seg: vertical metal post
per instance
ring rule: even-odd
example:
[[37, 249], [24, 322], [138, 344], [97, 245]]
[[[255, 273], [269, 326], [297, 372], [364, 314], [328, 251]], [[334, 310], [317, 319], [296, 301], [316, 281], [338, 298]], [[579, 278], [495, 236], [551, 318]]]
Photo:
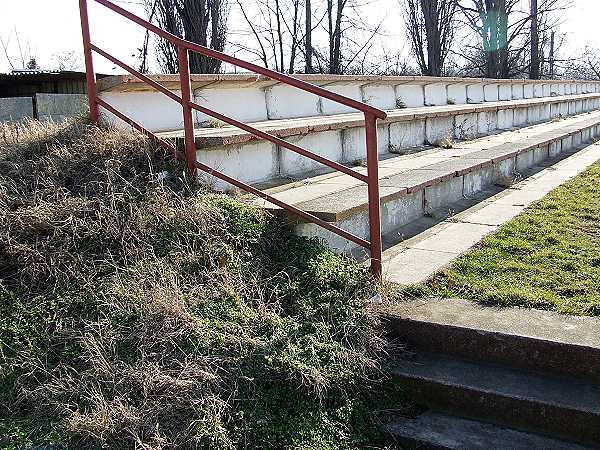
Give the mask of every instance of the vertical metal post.
[[82, 31], [84, 57], [86, 69], [86, 77], [88, 100], [91, 122], [95, 124], [98, 123], [99, 117], [99, 109], [96, 100], [97, 93], [96, 88], [96, 79], [93, 64], [92, 51], [90, 47], [91, 42], [89, 24], [87, 0], [79, 0], [81, 25]]
[[369, 211], [370, 243], [371, 269], [373, 274], [377, 279], [381, 279], [382, 269], [382, 250], [381, 233], [380, 210], [379, 184], [378, 171], [378, 151], [376, 117], [365, 112], [366, 141], [368, 188]]
[[188, 173], [193, 177], [196, 175], [196, 151], [194, 127], [193, 110], [190, 105], [192, 93], [191, 82], [191, 78], [189, 64], [189, 54], [188, 49], [178, 45], [177, 49], [178, 53], [182, 104], [184, 122], [185, 138], [185, 154]]

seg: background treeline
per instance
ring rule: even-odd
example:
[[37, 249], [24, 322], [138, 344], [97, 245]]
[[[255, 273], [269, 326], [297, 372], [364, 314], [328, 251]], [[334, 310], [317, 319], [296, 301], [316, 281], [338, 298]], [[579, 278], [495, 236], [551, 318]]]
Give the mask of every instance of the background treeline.
[[[589, 47], [574, 56], [561, 30], [561, 22], [565, 11], [573, 5], [571, 0], [144, 0], [148, 19], [177, 35], [220, 51], [225, 51], [282, 72], [300, 73], [459, 76], [471, 76], [497, 78], [573, 78], [600, 79], [600, 52]], [[140, 66], [145, 72], [156, 61], [160, 70], [173, 73], [178, 71], [177, 55], [171, 45], [159, 39], [153, 40], [147, 36], [140, 51]], [[224, 66], [218, 61], [195, 54], [190, 62], [193, 73], [216, 73], [234, 71], [233, 67]], [[387, 26], [392, 20], [395, 28], [392, 33]]]

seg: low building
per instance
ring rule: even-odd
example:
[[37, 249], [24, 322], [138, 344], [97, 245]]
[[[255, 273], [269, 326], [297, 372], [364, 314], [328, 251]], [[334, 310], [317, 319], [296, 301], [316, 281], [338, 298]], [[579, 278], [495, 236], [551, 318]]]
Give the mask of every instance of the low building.
[[[0, 121], [17, 121], [26, 118], [60, 121], [67, 117], [80, 114], [86, 110], [87, 106], [86, 83], [86, 72], [66, 71], [16, 70], [7, 74], [0, 74]], [[107, 75], [98, 75], [99, 79]]]

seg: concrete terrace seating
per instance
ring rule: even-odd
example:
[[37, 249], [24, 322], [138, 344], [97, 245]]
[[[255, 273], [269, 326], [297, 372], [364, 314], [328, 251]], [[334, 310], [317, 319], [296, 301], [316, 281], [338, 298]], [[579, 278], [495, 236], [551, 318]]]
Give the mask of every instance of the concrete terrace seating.
[[[379, 153], [383, 156], [389, 153], [409, 153], [419, 150], [425, 145], [435, 145], [445, 138], [463, 140], [488, 135], [499, 130], [507, 130], [600, 108], [600, 94], [580, 94], [522, 100], [488, 102], [480, 104], [466, 104], [397, 109], [389, 111], [388, 118], [379, 122], [378, 131]], [[284, 178], [299, 178], [327, 168], [314, 161], [287, 150], [233, 127], [228, 126], [213, 128], [200, 128], [196, 130], [197, 156], [198, 160], [247, 183], [257, 183]], [[252, 124], [258, 128], [308, 149], [337, 162], [352, 163], [365, 158], [364, 121], [361, 113], [347, 113], [338, 115], [264, 121]], [[213, 177], [204, 177], [213, 188], [227, 190], [229, 186]], [[183, 131], [160, 133], [161, 137], [177, 139], [183, 145]]]
[[[403, 108], [503, 101], [600, 92], [600, 82], [556, 80], [497, 80], [493, 79], [386, 76], [300, 75], [296, 77], [381, 109], [389, 110]], [[307, 117], [355, 112], [350, 108], [328, 101], [265, 77], [251, 74], [225, 74], [221, 75], [191, 75], [195, 102], [245, 122]], [[181, 106], [132, 76], [124, 75], [104, 78], [98, 81], [100, 97], [152, 131], [165, 131], [182, 129]], [[154, 80], [175, 91], [179, 90], [179, 75], [152, 75]], [[211, 118], [196, 112], [196, 124], [211, 122]]]
[[[487, 187], [496, 183], [510, 183], [517, 174], [545, 160], [573, 150], [581, 144], [600, 136], [600, 111], [496, 135], [462, 144], [450, 149], [434, 149], [414, 155], [398, 156], [383, 160], [380, 164], [380, 192], [382, 207], [382, 232], [384, 236], [430, 212], [476, 194]], [[315, 177], [281, 188], [273, 188], [269, 191], [276, 197], [331, 222], [361, 237], [368, 237], [367, 187], [345, 174], [334, 173]], [[296, 233], [311, 236], [318, 236], [327, 242], [329, 246], [343, 252], [350, 252], [355, 248], [353, 244], [310, 223], [299, 223], [294, 220]], [[262, 200], [258, 199], [253, 202], [259, 206], [277, 210]]]
[[[384, 262], [393, 254], [400, 230], [413, 225], [423, 218], [462, 202], [477, 202], [483, 191], [508, 185], [532, 167], [574, 151], [581, 144], [600, 136], [600, 82], [471, 79], [461, 78], [298, 75], [299, 78], [388, 111], [388, 118], [378, 122], [378, 135], [382, 233], [385, 245]], [[239, 180], [252, 184], [285, 202], [315, 215], [365, 239], [369, 237], [366, 185], [349, 176], [335, 171], [291, 151], [197, 113], [195, 117], [197, 156], [198, 160]], [[193, 99], [201, 105], [254, 126], [334, 161], [354, 166], [364, 174], [365, 142], [364, 120], [362, 114], [264, 77], [247, 74], [230, 75], [192, 75]], [[128, 75], [100, 79], [98, 86], [103, 99], [142, 125], [181, 146], [183, 142], [181, 105]], [[298, 234], [319, 237], [336, 250], [363, 257], [354, 244], [311, 223], [305, 223], [264, 201], [251, 197], [254, 204], [286, 216]], [[175, 91], [179, 88], [178, 75], [159, 75], [152, 78]], [[218, 190], [229, 190], [231, 186], [201, 172], [207, 184]], [[105, 119], [120, 121], [103, 111]]]

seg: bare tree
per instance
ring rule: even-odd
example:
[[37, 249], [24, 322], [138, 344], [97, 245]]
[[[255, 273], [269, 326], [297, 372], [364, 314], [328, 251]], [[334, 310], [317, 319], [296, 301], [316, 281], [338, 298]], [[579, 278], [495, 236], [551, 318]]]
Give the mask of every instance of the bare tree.
[[544, 53], [549, 44], [551, 29], [559, 22], [551, 14], [570, 5], [570, 0], [455, 0], [459, 7], [466, 22], [478, 37], [478, 46], [467, 46], [462, 55], [470, 62], [471, 68], [476, 69], [482, 75], [493, 78], [511, 78], [517, 76], [541, 77], [545, 63]]
[[[295, 72], [297, 59], [301, 50], [304, 37], [302, 33], [302, 12], [303, 6], [300, 0], [252, 0], [252, 3], [244, 3], [240, 0], [236, 0], [249, 30], [240, 32], [244, 38], [239, 42], [232, 44], [236, 47], [257, 56], [265, 67], [271, 67], [278, 71], [291, 73]], [[252, 36], [257, 45], [248, 43], [246, 36]]]
[[319, 67], [319, 72], [327, 72], [331, 74], [342, 74], [350, 72], [355, 73], [360, 72], [367, 62], [367, 57], [372, 47], [373, 39], [380, 34], [380, 30], [383, 20], [375, 25], [367, 23], [363, 17], [362, 8], [369, 7], [368, 3], [360, 4], [354, 0], [327, 0], [324, 20], [318, 22], [325, 22], [325, 31], [327, 35], [327, 48], [322, 51], [315, 49], [315, 54]]
[[575, 78], [578, 77], [588, 79], [593, 79], [600, 80], [600, 53], [597, 49], [593, 49], [587, 48], [582, 58], [584, 71], [583, 72], [579, 72]]
[[[562, 77], [569, 79], [579, 79], [600, 80], [600, 50], [596, 48], [586, 47], [582, 55], [577, 58], [572, 58], [568, 60], [563, 69]], [[558, 65], [561, 62], [557, 62]]]
[[454, 39], [456, 27], [455, 17], [457, 10], [457, 3], [453, 0], [404, 0], [403, 3], [406, 32], [411, 43], [412, 52], [423, 75], [436, 76], [442, 76], [444, 63]]
[[305, 72], [341, 74], [350, 71], [354, 73], [371, 64], [366, 58], [373, 46], [373, 40], [379, 33], [381, 22], [373, 28], [364, 19], [360, 9], [366, 5], [354, 0], [328, 0], [316, 4], [308, 0], [236, 0], [248, 28], [234, 32], [242, 37], [231, 43], [233, 47], [253, 55], [266, 66], [282, 72], [295, 73], [303, 62]]
[[555, 35], [556, 35], [555, 31], [551, 31], [550, 43], [549, 58], [549, 75], [551, 79], [554, 79], [555, 75], [555, 48], [556, 50], [555, 43]]
[[528, 75], [532, 79], [538, 79], [548, 76], [553, 77], [554, 73], [554, 62], [549, 61], [555, 59], [556, 47], [556, 41], [552, 39], [553, 34], [560, 23], [560, 15], [556, 13], [561, 11], [571, 5], [570, 0], [530, 0], [530, 58]]
[[523, 35], [523, 30], [528, 22], [529, 14], [518, 9], [519, 0], [455, 0], [458, 6], [462, 12], [466, 22], [477, 35], [479, 42], [478, 47], [471, 48], [471, 55], [465, 51], [465, 57], [485, 76], [489, 78], [509, 78], [515, 75], [515, 69], [519, 66], [518, 61], [523, 57], [524, 49], [519, 40]]
[[[223, 51], [227, 42], [227, 23], [229, 12], [229, 6], [227, 0], [145, 0], [148, 16], [160, 27], [177, 36], [218, 51]], [[169, 73], [178, 73], [179, 67], [177, 53], [173, 45], [167, 41], [159, 38], [156, 45], [158, 62], [162, 69]], [[221, 61], [192, 52], [190, 56], [190, 69], [192, 73], [218, 73], [221, 68]]]
[[60, 71], [70, 71], [79, 70], [83, 67], [79, 55], [74, 51], [64, 51], [66, 52], [55, 53], [52, 57], [52, 61], [55, 68]]
[[4, 38], [0, 37], [0, 45], [7, 61], [12, 70], [19, 69], [39, 69], [37, 62], [35, 53], [32, 49], [29, 41], [23, 42], [16, 27]]

